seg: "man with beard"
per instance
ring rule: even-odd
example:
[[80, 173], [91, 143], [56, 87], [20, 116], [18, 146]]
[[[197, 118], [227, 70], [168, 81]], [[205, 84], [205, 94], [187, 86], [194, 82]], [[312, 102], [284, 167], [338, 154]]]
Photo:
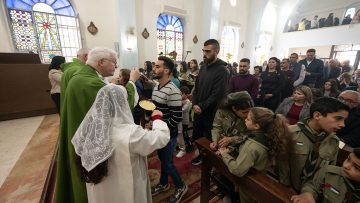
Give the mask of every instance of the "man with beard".
[[309, 49], [306, 54], [306, 58], [298, 62], [304, 65], [306, 70], [305, 74], [305, 78], [303, 82], [303, 84], [308, 86], [312, 88], [319, 88], [322, 83], [324, 67], [324, 62], [319, 59], [315, 58], [316, 49]]
[[[192, 137], [194, 141], [204, 136], [209, 140], [211, 140], [211, 133], [212, 125], [219, 103], [225, 98], [226, 94], [227, 87], [229, 75], [226, 66], [227, 63], [217, 58], [220, 48], [218, 41], [214, 39], [209, 39], [204, 43], [203, 52], [203, 57], [204, 65], [200, 69], [198, 76], [196, 80], [192, 99], [195, 116], [194, 114], [193, 133]], [[198, 165], [202, 163], [202, 159], [199, 155], [190, 162], [194, 165]]]
[[152, 95], [152, 100], [156, 106], [156, 109], [161, 111], [163, 114], [163, 120], [167, 125], [170, 131], [170, 141], [166, 146], [158, 150], [158, 156], [161, 162], [161, 170], [160, 183], [152, 188], [152, 195], [154, 196], [169, 189], [168, 176], [172, 176], [171, 177], [175, 186], [175, 191], [168, 202], [172, 203], [179, 202], [188, 189], [187, 186], [181, 178], [173, 162], [173, 153], [176, 147], [178, 131], [178, 124], [182, 119], [182, 110], [181, 95], [180, 91], [170, 79], [175, 68], [173, 61], [169, 58], [164, 56], [160, 56], [153, 69], [153, 79], [158, 79], [159, 84], [155, 86]]
[[254, 76], [250, 74], [249, 73], [250, 64], [250, 60], [246, 58], [244, 58], [240, 60], [239, 69], [239, 74], [232, 77], [229, 82], [229, 86], [228, 93], [230, 93], [242, 91], [247, 91], [251, 96], [253, 100], [255, 100], [257, 96], [259, 87], [259, 80]]

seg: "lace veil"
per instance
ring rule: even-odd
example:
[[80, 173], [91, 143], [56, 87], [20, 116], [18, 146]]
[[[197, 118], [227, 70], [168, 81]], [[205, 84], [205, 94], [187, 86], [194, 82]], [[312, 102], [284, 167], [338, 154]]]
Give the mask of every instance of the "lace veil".
[[100, 89], [95, 100], [95, 101], [80, 125], [71, 141], [75, 149], [76, 154], [81, 157], [82, 166], [88, 171], [90, 171], [98, 165], [110, 157], [116, 147], [112, 141], [112, 128], [117, 125], [122, 124], [133, 124], [133, 118], [127, 100], [127, 93], [124, 87], [111, 84], [109, 84]]

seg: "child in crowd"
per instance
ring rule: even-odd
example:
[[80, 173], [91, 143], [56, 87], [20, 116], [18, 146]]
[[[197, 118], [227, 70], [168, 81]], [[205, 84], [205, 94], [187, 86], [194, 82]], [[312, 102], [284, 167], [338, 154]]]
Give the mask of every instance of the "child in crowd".
[[176, 156], [176, 157], [180, 158], [182, 157], [188, 152], [192, 151], [192, 144], [190, 140], [188, 133], [189, 117], [191, 105], [190, 99], [189, 101], [188, 96], [190, 93], [189, 87], [183, 86], [180, 89], [182, 96], [182, 122], [179, 123], [179, 125], [178, 129], [179, 133], [177, 139], [178, 145], [180, 149], [180, 150]]
[[285, 184], [290, 184], [295, 190], [300, 191], [303, 185], [308, 181], [310, 181], [317, 170], [328, 165], [335, 165], [337, 159], [339, 140], [334, 132], [344, 127], [344, 122], [348, 115], [349, 107], [336, 99], [329, 97], [324, 97], [315, 101], [310, 107], [310, 118], [289, 127], [291, 134], [291, 138], [293, 142], [293, 150], [290, 154], [290, 165], [279, 168], [280, 181]]
[[213, 127], [211, 132], [212, 136], [212, 142], [209, 147], [213, 150], [217, 150], [218, 147], [236, 146], [237, 144], [242, 142], [244, 138], [244, 133], [247, 133], [247, 129], [245, 124], [245, 120], [247, 117], [250, 110], [254, 105], [251, 97], [247, 91], [239, 91], [241, 92], [232, 93], [227, 96], [226, 102], [222, 105], [220, 107], [216, 113], [213, 123]]
[[302, 194], [298, 195], [294, 195], [291, 199], [293, 203], [300, 202], [304, 203], [311, 202], [354, 202], [360, 202], [360, 148], [355, 148], [354, 150], [343, 163], [342, 167], [335, 166], [329, 165], [322, 168], [316, 173], [312, 181], [305, 184], [301, 190]]
[[[230, 172], [240, 177], [245, 175], [251, 168], [253, 168], [259, 171], [264, 171], [271, 163], [287, 162], [287, 156], [289, 151], [290, 142], [286, 119], [280, 114], [275, 114], [269, 109], [261, 107], [254, 107], [249, 112], [245, 121], [247, 129], [250, 131], [247, 136], [247, 138], [244, 143], [239, 146], [239, 155], [235, 158], [228, 153], [230, 152], [229, 148], [224, 147], [220, 147], [219, 151], [225, 164], [227, 165]], [[241, 202], [253, 202], [252, 197], [247, 195], [240, 187], [240, 198]]]

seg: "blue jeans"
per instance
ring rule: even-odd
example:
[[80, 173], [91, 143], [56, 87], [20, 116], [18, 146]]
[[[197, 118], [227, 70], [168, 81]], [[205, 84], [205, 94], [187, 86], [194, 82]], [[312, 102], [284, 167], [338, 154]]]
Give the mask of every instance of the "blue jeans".
[[169, 142], [165, 147], [158, 150], [158, 156], [161, 162], [161, 169], [160, 184], [165, 186], [168, 182], [168, 175], [170, 175], [173, 180], [174, 184], [176, 188], [182, 188], [183, 186], [183, 182], [174, 164], [173, 159], [173, 155], [176, 145], [177, 140], [176, 137], [172, 138], [171, 138]]

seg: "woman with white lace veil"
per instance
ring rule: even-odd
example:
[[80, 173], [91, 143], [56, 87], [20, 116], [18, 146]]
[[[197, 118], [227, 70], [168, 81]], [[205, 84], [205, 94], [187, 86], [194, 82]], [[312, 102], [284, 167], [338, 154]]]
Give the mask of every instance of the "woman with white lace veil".
[[95, 101], [91, 108], [80, 125], [71, 141], [74, 146], [76, 154], [80, 157], [81, 162], [80, 173], [86, 183], [88, 198], [88, 202], [125, 202], [129, 203], [146, 202], [152, 202], [150, 186], [147, 170], [147, 155], [159, 148], [165, 147], [170, 138], [169, 130], [166, 123], [161, 120], [162, 112], [155, 110], [152, 115], [153, 123], [153, 127], [151, 131], [143, 129], [134, 123], [130, 109], [127, 102], [126, 90], [122, 87], [115, 85], [108, 85], [99, 90]]

